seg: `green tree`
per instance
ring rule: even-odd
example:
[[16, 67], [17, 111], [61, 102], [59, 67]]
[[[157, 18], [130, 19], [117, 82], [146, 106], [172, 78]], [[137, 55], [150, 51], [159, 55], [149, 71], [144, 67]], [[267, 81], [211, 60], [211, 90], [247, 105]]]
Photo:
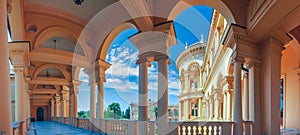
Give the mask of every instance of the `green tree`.
[[155, 113], [155, 117], [157, 120], [158, 111], [158, 107], [156, 106], [153, 107], [153, 112]]
[[89, 118], [89, 111], [79, 111], [78, 114], [78, 118]]
[[123, 116], [123, 118], [130, 119], [130, 107], [128, 107], [125, 112]]
[[107, 107], [107, 108], [104, 115], [105, 118], [109, 118], [120, 119], [122, 115], [121, 114], [121, 108], [119, 103], [115, 103], [115, 102], [111, 104]]

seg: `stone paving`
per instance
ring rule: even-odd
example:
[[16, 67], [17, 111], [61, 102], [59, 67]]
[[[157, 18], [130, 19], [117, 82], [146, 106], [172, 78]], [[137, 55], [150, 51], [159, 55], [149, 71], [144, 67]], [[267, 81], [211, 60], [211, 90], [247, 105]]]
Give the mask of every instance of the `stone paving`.
[[32, 122], [30, 128], [29, 132], [28, 130], [28, 135], [105, 135], [102, 133], [98, 133], [90, 131], [83, 129], [77, 128], [67, 125], [54, 122], [48, 121], [41, 121], [39, 122]]
[[281, 131], [281, 135], [300, 135], [300, 131], [299, 130], [291, 129], [282, 129]]

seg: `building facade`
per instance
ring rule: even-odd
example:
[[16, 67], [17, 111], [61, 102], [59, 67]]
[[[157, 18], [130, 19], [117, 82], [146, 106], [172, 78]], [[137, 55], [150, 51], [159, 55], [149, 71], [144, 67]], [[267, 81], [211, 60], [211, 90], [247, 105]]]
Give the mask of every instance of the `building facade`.
[[[12, 134], [12, 113], [14, 109], [14, 120], [19, 122], [20, 133], [24, 135], [29, 127], [28, 122], [31, 118], [42, 120], [47, 120], [51, 118], [66, 117], [72, 120], [77, 119], [77, 101], [78, 87], [81, 83], [78, 76], [82, 68], [87, 75], [91, 93], [90, 99], [91, 121], [104, 132], [113, 133], [112, 129], [106, 128], [107, 123], [117, 124], [111, 121], [104, 120], [104, 95], [103, 90], [106, 80], [105, 71], [112, 65], [106, 61], [106, 55], [111, 44], [118, 34], [129, 28], [136, 28], [139, 32], [128, 39], [139, 49], [138, 59], [136, 63], [139, 67], [139, 93], [143, 95], [139, 99], [138, 119], [132, 128], [133, 134], [148, 134], [148, 100], [148, 70], [150, 63], [154, 61], [158, 63], [158, 71], [162, 75], [157, 77], [158, 81], [157, 94], [159, 98], [158, 107], [157, 134], [177, 133], [187, 131], [185, 127], [198, 126], [202, 118], [206, 120], [206, 126], [221, 127], [223, 134], [242, 134], [251, 130], [253, 135], [279, 135], [282, 128], [300, 129], [300, 107], [299, 103], [300, 95], [299, 67], [300, 59], [299, 49], [300, 13], [298, 0], [171, 0], [167, 1], [143, 0], [134, 1], [130, 0], [94, 1], [84, 1], [85, 5], [80, 6], [71, 1], [54, 0], [50, 1], [28, 0], [0, 0], [0, 61], [2, 65], [0, 69], [0, 91], [0, 106], [1, 110], [0, 121], [0, 133]], [[169, 48], [177, 43], [173, 21], [183, 10], [196, 5], [205, 5], [215, 9], [213, 16], [208, 40], [203, 53], [204, 57], [195, 62], [191, 62], [190, 66], [180, 63], [176, 63], [184, 71], [180, 71], [181, 87], [179, 119], [186, 120], [196, 120], [196, 122], [169, 122], [168, 99], [168, 86], [163, 83], [168, 77]], [[9, 58], [12, 63], [15, 74], [14, 79], [14, 93], [10, 90], [11, 85], [8, 62]], [[8, 37], [7, 30], [10, 34], [13, 42], [7, 43]], [[125, 126], [130, 125], [130, 121], [125, 121]], [[200, 45], [189, 46], [186, 50]], [[187, 96], [194, 92], [193, 97]], [[97, 89], [99, 94], [95, 94]]]

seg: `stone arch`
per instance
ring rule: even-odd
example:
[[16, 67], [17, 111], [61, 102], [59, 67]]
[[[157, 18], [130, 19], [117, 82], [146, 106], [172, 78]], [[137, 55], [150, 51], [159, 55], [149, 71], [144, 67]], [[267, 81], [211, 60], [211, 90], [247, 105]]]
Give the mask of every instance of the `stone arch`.
[[127, 29], [132, 28], [137, 29], [137, 27], [133, 24], [128, 22], [124, 22], [126, 23], [123, 23], [119, 25], [115, 28], [108, 34], [99, 50], [97, 57], [98, 57], [102, 60], [106, 60], [106, 55], [108, 50], [111, 45], [111, 44], [116, 37], [122, 32]]
[[74, 80], [79, 80], [79, 76], [81, 71], [81, 68], [79, 67], [74, 67], [72, 68], [76, 68], [71, 71], [73, 72], [72, 75], [73, 73], [72, 78]]
[[57, 65], [53, 64], [44, 64], [40, 66], [35, 70], [35, 71], [33, 76], [34, 78], [38, 76], [40, 72], [47, 68], [52, 68], [56, 69], [61, 72], [64, 76], [64, 77], [66, 80], [70, 80], [70, 75], [68, 75], [67, 71], [63, 68]]
[[42, 44], [42, 43], [51, 38], [56, 37], [60, 37], [65, 39], [69, 41], [75, 45], [75, 50], [77, 45], [81, 45], [80, 46], [82, 49], [85, 57], [87, 53], [87, 52], [83, 44], [84, 43], [79, 40], [77, 40], [79, 36], [70, 30], [62, 26], [52, 26], [44, 29], [37, 35], [33, 43], [33, 49], [35, 49], [39, 48]]
[[[215, 9], [223, 15], [221, 16], [224, 16], [230, 25], [230, 23], [240, 23], [238, 18], [233, 15], [230, 9], [230, 6], [225, 4], [223, 1], [217, 0], [202, 1], [188, 0], [178, 0], [173, 6], [168, 16], [168, 20], [173, 20], [183, 11], [188, 8], [192, 6], [199, 5], [203, 5], [208, 6], [214, 9]], [[243, 22], [242, 20], [241, 23]]]

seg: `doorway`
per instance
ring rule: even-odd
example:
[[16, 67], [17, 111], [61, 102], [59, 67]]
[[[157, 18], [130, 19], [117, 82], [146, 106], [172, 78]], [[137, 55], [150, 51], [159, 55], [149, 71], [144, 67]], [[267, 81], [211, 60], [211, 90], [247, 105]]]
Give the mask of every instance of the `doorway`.
[[37, 121], [43, 121], [44, 119], [44, 109], [40, 107], [37, 109]]

